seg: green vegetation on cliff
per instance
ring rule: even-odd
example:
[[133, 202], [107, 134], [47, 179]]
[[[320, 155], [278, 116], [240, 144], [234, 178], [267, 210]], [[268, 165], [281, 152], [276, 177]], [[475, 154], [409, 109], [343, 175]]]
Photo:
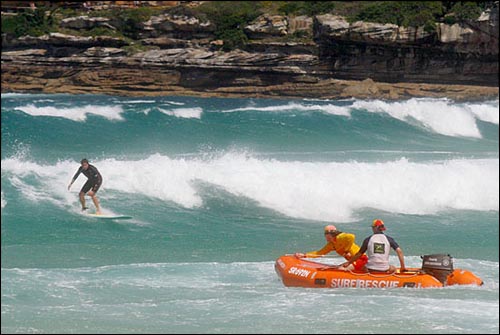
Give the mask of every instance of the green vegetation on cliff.
[[41, 36], [57, 29], [55, 23], [54, 14], [55, 10], [51, 11], [47, 14], [44, 8], [39, 8], [33, 11], [26, 11], [14, 16], [2, 16], [2, 34], [11, 34], [16, 37], [25, 36]]
[[362, 8], [357, 14], [350, 17], [350, 21], [366, 21], [384, 23], [389, 23], [407, 27], [411, 26], [415, 27], [424, 26], [426, 31], [431, 31], [435, 30], [435, 25], [443, 15], [444, 7], [442, 1], [387, 1], [383, 2], [374, 2]]
[[450, 24], [471, 19], [476, 19], [485, 8], [493, 6], [494, 1], [459, 2], [455, 1], [351, 1], [347, 2], [341, 1], [205, 1], [199, 6], [192, 8], [181, 5], [172, 8], [150, 7], [144, 7], [124, 9], [110, 9], [94, 11], [88, 11], [58, 8], [50, 11], [40, 8], [33, 11], [26, 11], [13, 16], [2, 16], [2, 32], [17, 37], [28, 35], [38, 36], [52, 32], [66, 32], [59, 27], [60, 19], [83, 15], [109, 17], [117, 31], [101, 27], [86, 31], [72, 31], [77, 35], [93, 36], [102, 35], [119, 36], [134, 40], [138, 39], [142, 23], [148, 20], [151, 16], [166, 13], [180, 15], [195, 16], [204, 22], [211, 21], [215, 28], [215, 37], [224, 41], [223, 50], [229, 50], [242, 47], [249, 41], [243, 28], [264, 13], [294, 16], [303, 15], [312, 16], [327, 13], [346, 16], [350, 22], [358, 20], [381, 23], [391, 23], [403, 26], [424, 26], [427, 31], [434, 31], [437, 22], [444, 22]]
[[244, 26], [248, 24], [262, 14], [262, 6], [260, 2], [244, 1], [208, 1], [198, 7], [198, 11], [204, 14], [208, 19], [214, 23], [215, 27], [215, 33], [216, 37], [224, 41], [224, 49], [227, 50], [238, 48], [244, 46], [248, 40], [246, 35], [243, 30]]

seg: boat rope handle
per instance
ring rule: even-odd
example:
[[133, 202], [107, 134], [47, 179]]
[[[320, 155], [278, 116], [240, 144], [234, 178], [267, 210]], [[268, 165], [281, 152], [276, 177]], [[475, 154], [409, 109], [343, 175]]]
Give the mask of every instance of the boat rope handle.
[[383, 278], [387, 277], [392, 276], [399, 278], [408, 278], [416, 276], [420, 274], [420, 272], [418, 271], [414, 271], [410, 272], [410, 271], [404, 273], [408, 274], [407, 276], [403, 276], [394, 272], [395, 273], [390, 273], [377, 275], [370, 272], [360, 273], [356, 273], [349, 269], [349, 270], [346, 271], [349, 271], [351, 274], [361, 276], [365, 276], [367, 275], [376, 278]]

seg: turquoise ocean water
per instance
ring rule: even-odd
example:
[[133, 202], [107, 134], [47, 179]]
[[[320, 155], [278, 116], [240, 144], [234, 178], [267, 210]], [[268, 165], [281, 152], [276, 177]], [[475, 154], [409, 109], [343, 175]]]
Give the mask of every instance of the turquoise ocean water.
[[[2, 333], [475, 333], [499, 333], [499, 101], [459, 103], [443, 99], [414, 99], [391, 102], [376, 100], [286, 100], [171, 97], [140, 98], [85, 95], [1, 94], [1, 249]], [[485, 281], [482, 287], [456, 286], [437, 289], [312, 289], [283, 287], [274, 270], [274, 261], [282, 254], [319, 249], [324, 244], [323, 225], [334, 224], [341, 230], [354, 233], [358, 244], [372, 232], [368, 225], [375, 218], [384, 219], [390, 235], [402, 246], [408, 267], [420, 267], [423, 254], [447, 253], [454, 257], [455, 267], [471, 270]], [[87, 179], [82, 175], [68, 192], [67, 186], [84, 156], [99, 169], [105, 181], [98, 193], [104, 212], [134, 216], [132, 220], [101, 221], [81, 215], [77, 192]], [[393, 264], [398, 264], [396, 255], [390, 254]], [[344, 261], [333, 255], [332, 263]]]

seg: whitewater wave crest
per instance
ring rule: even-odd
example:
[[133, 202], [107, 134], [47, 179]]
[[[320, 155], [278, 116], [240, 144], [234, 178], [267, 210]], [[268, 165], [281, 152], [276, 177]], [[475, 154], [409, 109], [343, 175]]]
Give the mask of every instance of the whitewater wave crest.
[[[200, 182], [222, 189], [235, 196], [248, 198], [263, 207], [269, 208], [291, 217], [338, 222], [355, 222], [357, 212], [365, 208], [372, 208], [389, 212], [409, 214], [435, 214], [449, 209], [488, 211], [499, 211], [499, 159], [458, 159], [417, 163], [411, 162], [404, 158], [386, 162], [304, 162], [257, 158], [245, 153], [228, 152], [216, 157], [194, 157], [172, 158], [158, 153], [137, 161], [106, 159], [92, 162], [105, 178], [99, 194], [104, 198], [112, 192], [126, 192], [147, 199], [152, 198], [190, 208], [203, 206], [203, 198], [199, 189]], [[63, 207], [74, 205], [76, 196], [65, 189], [78, 166], [78, 162], [66, 160], [47, 166], [17, 158], [2, 159], [2, 175], [29, 200], [48, 198]], [[76, 193], [86, 180], [82, 175], [73, 187]]]

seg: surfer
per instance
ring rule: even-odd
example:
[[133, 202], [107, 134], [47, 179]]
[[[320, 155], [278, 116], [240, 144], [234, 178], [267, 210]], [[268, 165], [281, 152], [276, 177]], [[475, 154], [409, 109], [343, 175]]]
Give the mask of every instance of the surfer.
[[[303, 253], [295, 253], [295, 256], [299, 258], [306, 257], [310, 257], [315, 258], [327, 254], [332, 251], [336, 251], [339, 255], [343, 256], [347, 261], [359, 251], [360, 247], [355, 242], [355, 235], [353, 234], [341, 232], [333, 225], [327, 225], [324, 229], [325, 238], [327, 242], [325, 246], [320, 250]], [[343, 270], [362, 270], [365, 266], [368, 260], [369, 259], [364, 253], [356, 262], [348, 267], [339, 267]]]
[[94, 204], [96, 208], [96, 214], [101, 214], [100, 206], [96, 194], [102, 183], [102, 177], [96, 167], [90, 164], [86, 158], [81, 160], [81, 165], [73, 177], [69, 185], [68, 186], [68, 190], [70, 190], [71, 186], [82, 172], [88, 179], [86, 183], [83, 186], [79, 193], [79, 197], [83, 211], [87, 209], [85, 201], [85, 194], [87, 194], [91, 197]]

